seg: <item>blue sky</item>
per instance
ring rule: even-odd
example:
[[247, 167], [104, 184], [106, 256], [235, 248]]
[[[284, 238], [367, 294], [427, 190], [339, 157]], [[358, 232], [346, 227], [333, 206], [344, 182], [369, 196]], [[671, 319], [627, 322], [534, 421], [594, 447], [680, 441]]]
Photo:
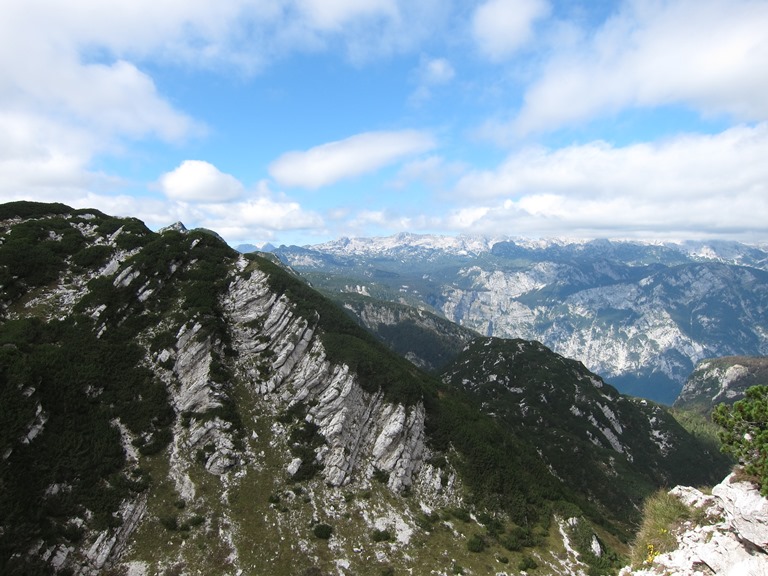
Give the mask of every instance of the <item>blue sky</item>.
[[768, 243], [768, 0], [482, 0], [478, 1], [424, 0], [69, 0], [1, 0], [0, 5], [0, 200], [54, 201], [142, 218], [153, 229], [176, 222], [215, 229], [230, 243], [310, 244], [345, 236], [377, 236], [401, 232], [538, 237], [681, 239], [719, 238]]

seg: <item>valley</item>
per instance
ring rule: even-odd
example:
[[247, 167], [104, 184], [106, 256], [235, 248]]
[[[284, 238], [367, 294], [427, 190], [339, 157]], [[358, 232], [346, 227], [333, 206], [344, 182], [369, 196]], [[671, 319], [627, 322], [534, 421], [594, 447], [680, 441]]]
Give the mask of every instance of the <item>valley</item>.
[[482, 335], [540, 341], [555, 352], [580, 361], [623, 392], [672, 405], [698, 360], [733, 355], [760, 356], [768, 352], [768, 251], [761, 248], [726, 242], [667, 244], [599, 240], [584, 242], [565, 240], [540, 241], [407, 235], [384, 238], [346, 239], [315, 246], [275, 248], [272, 252], [330, 297], [344, 302], [355, 294], [426, 310]]
[[[317, 290], [320, 271], [308, 275], [312, 286], [270, 254], [239, 254], [209, 231], [173, 227], [154, 233], [139, 221], [61, 205], [20, 202], [0, 206], [1, 365], [0, 570], [4, 574], [165, 574], [340, 574], [615, 574], [626, 562], [646, 498], [664, 486], [716, 484], [734, 464], [677, 420], [664, 404], [625, 395], [584, 364], [531, 339], [488, 336], [448, 321], [435, 306], [406, 307], [415, 296], [429, 300], [430, 278], [409, 284], [396, 305], [383, 298], [396, 284], [361, 283], [342, 288], [341, 306]], [[742, 278], [761, 299], [760, 269], [749, 269]], [[433, 274], [455, 256], [437, 255], [427, 262], [424, 274]], [[328, 270], [324, 293], [344, 282]]]

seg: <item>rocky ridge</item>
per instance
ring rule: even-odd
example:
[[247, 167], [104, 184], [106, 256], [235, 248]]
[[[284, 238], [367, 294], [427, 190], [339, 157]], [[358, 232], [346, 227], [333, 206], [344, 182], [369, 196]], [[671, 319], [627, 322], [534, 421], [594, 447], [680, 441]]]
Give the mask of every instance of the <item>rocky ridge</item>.
[[[334, 365], [327, 361], [323, 346], [315, 337], [315, 328], [293, 313], [291, 303], [284, 297], [277, 298], [270, 290], [264, 273], [254, 270], [247, 279], [240, 277], [232, 282], [224, 299], [224, 307], [234, 332], [234, 342], [240, 361], [237, 368], [240, 376], [254, 386], [259, 393], [274, 395], [287, 408], [302, 403], [310, 406], [306, 418], [317, 425], [326, 442], [319, 456], [326, 481], [335, 486], [341, 486], [357, 473], [369, 478], [375, 470], [384, 471], [389, 477], [388, 484], [394, 491], [410, 486], [424, 454], [424, 404], [409, 407], [384, 401], [382, 392], [372, 394], [365, 392], [347, 366]], [[265, 380], [256, 361], [266, 358], [270, 359], [266, 365], [269, 376]], [[255, 334], [251, 327], [255, 323], [261, 327]]]
[[478, 337], [478, 333], [460, 326], [425, 310], [372, 298], [356, 294], [328, 294], [354, 315], [363, 326], [374, 334], [390, 348], [424, 370], [436, 373], [446, 366], [470, 341]]
[[[25, 283], [28, 295], [19, 300], [5, 300], [6, 320], [24, 322], [30, 313], [68, 322], [82, 314], [93, 323], [96, 338], [108, 339], [129, 324], [140, 326], [132, 339], [145, 350], [142, 364], [164, 383], [175, 418], [167, 454], [168, 477], [159, 481], [175, 494], [179, 506], [204, 510], [214, 504], [204, 492], [219, 482], [225, 493], [236, 488], [251, 468], [260, 469], [272, 451], [283, 471], [271, 481], [280, 485], [301, 472], [308, 478], [317, 473], [331, 489], [351, 484], [369, 486], [375, 473], [395, 494], [419, 484], [425, 502], [460, 503], [462, 498], [454, 491], [455, 473], [425, 465], [425, 411], [422, 403], [395, 403], [380, 390], [369, 392], [361, 388], [357, 374], [346, 365], [328, 360], [316, 325], [295, 312], [295, 303], [270, 289], [266, 274], [243, 257], [224, 256], [229, 278], [212, 303], [222, 320], [203, 311], [185, 318], [178, 315], [193, 296], [205, 299], [214, 286], [177, 290], [175, 284], [201, 278], [199, 263], [210, 237], [176, 226], [155, 237], [140, 227], [100, 222], [104, 215], [86, 211], [70, 213], [62, 207], [38, 220], [21, 218], [4, 221], [6, 238], [21, 238], [21, 225], [45, 229], [49, 224], [71, 236], [76, 259], [84, 261], [97, 247], [103, 263], [93, 268], [69, 268], [52, 284], [33, 286], [30, 277], [18, 276], [10, 282]], [[89, 528], [88, 512], [74, 519], [82, 536], [77, 545], [36, 543], [26, 552], [51, 570], [91, 575], [130, 556], [137, 533], [157, 522], [157, 502], [142, 488], [124, 499], [114, 514], [118, 527], [103, 529]], [[120, 427], [128, 474], [144, 474], [142, 467], [164, 465], [140, 454], [136, 448], [151, 444], [159, 432], [138, 433], [120, 424], [119, 416], [113, 426]], [[236, 380], [240, 391], [272, 422], [271, 435], [244, 437], [251, 423], [244, 423], [234, 402]], [[37, 400], [34, 388], [23, 393], [36, 402], [35, 417], [24, 429], [22, 440], [34, 450], [42, 438], [46, 441], [46, 418], [56, 407]], [[237, 566], [236, 522], [229, 517], [219, 528], [228, 557]], [[44, 235], [52, 252], [59, 252], [64, 234]], [[334, 498], [332, 489], [318, 497], [317, 507], [324, 510], [323, 497]], [[167, 525], [178, 527], [177, 512]], [[14, 452], [13, 445], [6, 450], [6, 461]], [[158, 247], [155, 258], [143, 256]], [[53, 494], [61, 491], [54, 485], [46, 490]], [[138, 319], [152, 315], [152, 323]], [[109, 295], [105, 301], [95, 294]]]

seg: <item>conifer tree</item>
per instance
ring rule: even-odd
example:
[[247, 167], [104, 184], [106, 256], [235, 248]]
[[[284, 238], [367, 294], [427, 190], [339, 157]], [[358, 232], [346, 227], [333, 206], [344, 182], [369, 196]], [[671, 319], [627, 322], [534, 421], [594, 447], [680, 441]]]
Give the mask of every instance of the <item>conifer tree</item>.
[[721, 426], [720, 437], [723, 444], [723, 450], [734, 455], [743, 466], [746, 473], [754, 476], [759, 484], [762, 494], [768, 496], [768, 385], [750, 387], [745, 393], [745, 398], [736, 402], [732, 407], [722, 404], [715, 409], [712, 415], [713, 421]]

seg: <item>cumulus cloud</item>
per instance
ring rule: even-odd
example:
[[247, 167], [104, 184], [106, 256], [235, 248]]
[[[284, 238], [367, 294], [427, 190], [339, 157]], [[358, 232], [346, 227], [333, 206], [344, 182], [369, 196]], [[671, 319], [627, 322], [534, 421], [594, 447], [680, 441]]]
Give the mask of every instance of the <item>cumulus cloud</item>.
[[413, 130], [362, 133], [342, 140], [323, 144], [305, 151], [295, 151], [286, 153], [269, 165], [269, 174], [282, 186], [295, 186], [314, 189], [329, 185], [338, 181], [373, 171], [394, 163], [404, 158], [425, 152], [436, 146], [433, 138], [429, 133]]
[[[158, 94], [153, 80], [133, 63], [120, 55], [158, 49], [163, 33], [169, 32], [168, 27], [160, 25], [151, 18], [158, 8], [150, 9], [149, 2], [123, 3], [101, 3], [81, 1], [64, 4], [43, 0], [23, 4], [12, 3], [5, 9], [0, 25], [0, 102], [4, 109], [38, 115], [50, 121], [86, 126], [102, 135], [155, 136], [170, 140], [182, 138], [195, 129], [195, 123], [185, 114], [176, 110]], [[151, 30], [156, 26], [160, 28], [156, 37], [148, 38], [148, 32], [139, 32], [140, 24]], [[103, 61], [94, 59], [91, 54], [101, 49], [106, 57]], [[139, 21], [141, 5], [148, 10]]]
[[273, 192], [264, 180], [251, 189], [247, 189], [237, 178], [223, 172], [208, 162], [196, 160], [185, 160], [176, 169], [162, 175], [158, 181], [161, 190], [170, 201], [166, 212], [176, 213], [185, 224], [213, 229], [232, 243], [274, 239], [276, 234], [283, 231], [318, 229], [323, 227], [323, 219], [317, 213], [303, 209], [299, 202]]
[[715, 135], [684, 135], [659, 143], [614, 147], [602, 141], [556, 149], [532, 148], [510, 155], [497, 169], [467, 173], [458, 183], [455, 190], [456, 198], [487, 210], [471, 227], [511, 233], [534, 233], [544, 235], [567, 231], [577, 235], [677, 234], [683, 237], [693, 234], [766, 233], [768, 229], [764, 216], [768, 210], [768, 144], [768, 122], [753, 127], [739, 126]]
[[636, 0], [622, 4], [621, 10], [593, 33], [587, 34], [555, 51], [545, 63], [541, 73], [527, 89], [521, 111], [508, 128], [517, 135], [554, 129], [627, 108], [679, 104], [690, 106], [706, 115], [727, 114], [741, 121], [760, 121], [768, 119], [768, 54], [768, 3], [749, 0]]
[[317, 235], [324, 227], [324, 221], [321, 215], [304, 209], [298, 202], [272, 192], [265, 182], [260, 182], [249, 196], [237, 202], [206, 205], [204, 211], [197, 207], [194, 220], [201, 226], [215, 230], [232, 244], [243, 243], [273, 241], [285, 232], [308, 231]]
[[159, 180], [161, 189], [167, 197], [174, 200], [205, 203], [224, 202], [236, 199], [243, 195], [244, 187], [241, 182], [231, 175], [223, 173], [210, 163], [198, 160], [186, 160], [173, 171], [163, 174]]
[[491, 59], [498, 60], [509, 57], [530, 41], [533, 36], [533, 25], [550, 14], [550, 4], [545, 0], [487, 0], [475, 9], [472, 19], [472, 34], [480, 52]]

